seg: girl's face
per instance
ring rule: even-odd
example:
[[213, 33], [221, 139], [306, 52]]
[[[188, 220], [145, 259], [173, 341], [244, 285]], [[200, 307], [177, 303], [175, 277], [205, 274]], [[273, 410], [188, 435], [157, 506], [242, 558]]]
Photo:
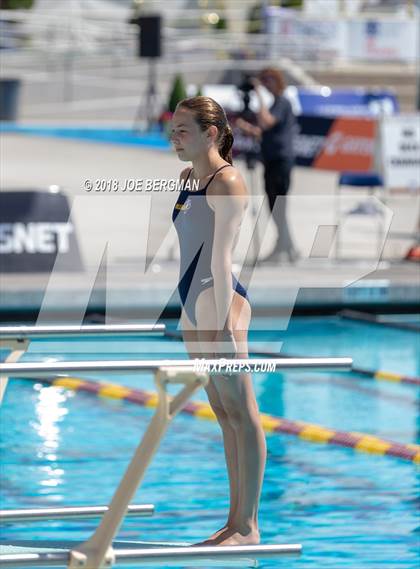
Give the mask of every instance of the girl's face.
[[180, 107], [174, 113], [172, 121], [172, 127], [171, 140], [178, 157], [183, 161], [192, 161], [194, 158], [207, 151], [211, 143], [208, 132], [203, 132], [194, 119], [194, 115], [190, 110]]

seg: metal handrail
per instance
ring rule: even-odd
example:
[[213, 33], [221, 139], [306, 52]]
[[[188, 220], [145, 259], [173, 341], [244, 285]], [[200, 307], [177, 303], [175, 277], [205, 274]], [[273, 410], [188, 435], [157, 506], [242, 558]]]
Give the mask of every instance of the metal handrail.
[[[277, 558], [281, 555], [300, 555], [302, 548], [301, 544], [289, 544], [285, 545], [228, 546], [219, 547], [203, 546], [152, 547], [143, 549], [114, 549], [115, 563], [132, 565], [136, 562], [142, 562], [155, 565], [162, 563], [166, 567], [168, 563], [185, 564], [193, 562], [205, 562], [208, 566], [213, 560], [219, 563], [236, 561], [240, 567], [249, 566], [255, 567], [255, 559], [270, 559]], [[69, 560], [69, 551], [64, 552], [7, 554], [0, 556], [1, 565], [2, 569], [7, 569], [21, 567], [50, 567], [65, 566]]]
[[[115, 553], [112, 547], [113, 540], [124, 518], [126, 510], [143, 478], [146, 470], [152, 459], [170, 423], [197, 390], [208, 383], [209, 375], [204, 373], [199, 374], [180, 368], [176, 371], [172, 369], [156, 369], [154, 378], [158, 396], [158, 401], [156, 411], [122, 478], [118, 487], [114, 493], [108, 509], [93, 535], [84, 543], [76, 546], [70, 553], [69, 569], [75, 569], [81, 567], [101, 567], [105, 565], [111, 566], [115, 559]], [[179, 383], [184, 386], [171, 400], [167, 391], [168, 382]]]
[[[10, 349], [11, 351], [6, 358], [5, 363], [13, 363], [20, 359], [26, 351], [32, 339], [41, 338], [47, 338], [83, 336], [85, 337], [99, 335], [117, 334], [123, 337], [132, 335], [145, 334], [155, 336], [162, 336], [165, 332], [166, 327], [162, 324], [147, 325], [143, 324], [111, 324], [109, 325], [51, 325], [29, 326], [0, 326], [0, 348]], [[0, 373], [0, 403], [1, 405], [8, 383], [8, 377]]]
[[[88, 519], [100, 517], [108, 510], [108, 505], [101, 505], [99, 506], [85, 506], [35, 509], [24, 509], [0, 510], [0, 522], [5, 523], [19, 521], [33, 521], [52, 520], [75, 519]], [[129, 505], [125, 516], [134, 517], [141, 517], [152, 516], [154, 513], [154, 505], [150, 504], [143, 505]]]
[[145, 334], [162, 335], [165, 331], [166, 327], [162, 324], [147, 325], [135, 324], [111, 324], [107, 325], [67, 325], [17, 326], [0, 326], [0, 337], [2, 340], [7, 339], [17, 339], [54, 336], [96, 335], [111, 334], [125, 335], [138, 334]]
[[[135, 563], [133, 562], [162, 563], [170, 559], [183, 562], [214, 559], [235, 559], [244, 566], [243, 557], [250, 555], [254, 557], [277, 557], [284, 554], [299, 554], [302, 546], [298, 544], [287, 545], [228, 547], [219, 548], [209, 547], [170, 547], [158, 548], [148, 547], [142, 550], [118, 550], [112, 546], [113, 540], [124, 518], [129, 504], [144, 476], [147, 468], [150, 463], [169, 424], [190, 398], [195, 391], [208, 382], [210, 373], [194, 370], [197, 360], [151, 360], [149, 361], [97, 362], [58, 362], [43, 364], [0, 364], [0, 372], [6, 376], [55, 371], [74, 371], [75, 367], [93, 369], [104, 371], [153, 371], [158, 395], [158, 403], [156, 411], [99, 525], [93, 535], [86, 541], [65, 552], [18, 554], [0, 556], [2, 567], [15, 567], [21, 565], [28, 567], [40, 566], [45, 567], [63, 562], [71, 569], [78, 567], [94, 567], [111, 566], [115, 563]], [[271, 364], [281, 367], [298, 367], [309, 362], [302, 358], [298, 360], [269, 360]], [[267, 359], [257, 360], [231, 360], [229, 364], [248, 365], [254, 369], [258, 363], [267, 363]], [[184, 387], [170, 400], [166, 387], [168, 383], [180, 383]], [[227, 364], [225, 359], [205, 361], [211, 365]], [[335, 358], [334, 365], [339, 360], [341, 364], [350, 365], [352, 360]], [[329, 360], [316, 358], [318, 364]]]
[[[208, 383], [210, 374], [219, 374], [224, 370], [235, 373], [235, 366], [257, 371], [260, 365], [271, 365], [270, 372], [279, 369], [331, 368], [348, 369], [352, 363], [351, 358], [335, 358], [243, 359], [229, 360], [221, 359], [171, 360], [146, 360], [27, 363], [0, 363], [0, 376], [6, 378], [11, 376], [18, 377], [61, 372], [98, 371], [108, 372], [121, 371], [137, 373], [141, 371], [150, 371], [154, 373], [158, 397], [157, 409], [117, 489], [96, 530], [90, 538], [67, 552], [10, 554], [0, 556], [1, 567], [49, 567], [64, 562], [69, 569], [110, 566], [116, 562], [130, 564], [136, 562], [160, 563], [175, 559], [182, 562], [215, 559], [236, 559], [244, 567], [242, 556], [265, 557], [277, 557], [284, 554], [300, 554], [301, 545], [241, 546], [216, 548], [212, 547], [173, 547], [155, 548], [151, 547], [141, 550], [117, 550], [111, 545], [126, 514], [128, 506], [141, 482], [166, 430], [173, 419], [197, 390]], [[170, 383], [177, 383], [183, 386], [174, 398], [169, 398], [166, 386]], [[27, 345], [28, 338], [21, 340]]]
[[5, 363], [0, 364], [0, 374], [10, 377], [35, 377], [40, 374], [73, 373], [96, 371], [107, 372], [123, 372], [127, 373], [154, 372], [160, 369], [171, 369], [181, 371], [206, 371], [211, 375], [224, 373], [234, 373], [238, 371], [254, 371], [263, 370], [263, 366], [269, 366], [270, 371], [286, 369], [351, 369], [353, 359], [349, 358], [271, 358], [237, 359], [229, 360], [223, 358], [219, 359], [160, 360], [83, 361], [65, 362]]

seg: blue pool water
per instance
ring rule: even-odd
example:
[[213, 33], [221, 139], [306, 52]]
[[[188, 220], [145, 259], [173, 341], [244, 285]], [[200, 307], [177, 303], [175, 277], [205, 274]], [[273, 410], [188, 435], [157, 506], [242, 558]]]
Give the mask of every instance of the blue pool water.
[[[418, 469], [411, 463], [396, 458], [364, 454], [336, 446], [312, 444], [288, 435], [267, 435], [268, 458], [260, 509], [260, 526], [263, 543], [303, 543], [303, 556], [259, 564], [264, 568], [411, 568], [419, 567], [420, 522], [418, 504]], [[99, 504], [108, 503], [154, 410], [21, 380], [12, 380], [7, 391], [1, 418], [1, 453], [2, 461], [1, 508], [12, 508]], [[156, 504], [156, 515], [151, 518], [127, 519], [120, 531], [118, 539], [199, 541], [223, 524], [228, 503], [227, 484], [220, 431], [217, 424], [180, 414], [171, 426], [133, 502]], [[418, 390], [414, 386], [375, 381], [342, 372], [318, 373], [308, 371], [253, 375], [260, 411], [294, 420], [303, 420], [337, 429], [371, 433], [403, 443], [419, 442]], [[340, 320], [334, 317], [294, 318], [286, 332], [276, 330], [276, 320], [264, 320], [264, 332], [250, 332], [250, 345], [275, 350], [283, 342], [283, 352], [299, 355], [352, 356], [357, 367], [390, 371], [413, 376], [420, 376], [419, 341], [416, 333]], [[95, 338], [82, 340], [41, 340], [32, 343], [25, 360], [126, 359], [156, 357], [186, 357], [181, 342], [154, 338], [104, 339]], [[2, 531], [1, 540], [87, 539], [96, 526], [95, 520], [8, 524]], [[152, 389], [151, 375], [135, 376], [89, 374], [89, 378], [106, 380], [143, 389]], [[203, 390], [194, 398], [206, 400]]]
[[93, 142], [98, 143], [119, 144], [139, 146], [145, 146], [149, 148], [167, 150], [171, 148], [168, 138], [165, 134], [158, 130], [145, 133], [140, 133], [132, 129], [122, 128], [100, 128], [81, 126], [45, 126], [39, 125], [31, 126], [27, 126], [15, 123], [8, 123], [4, 122], [0, 124], [0, 133], [16, 133], [34, 136], [40, 136], [73, 139]]

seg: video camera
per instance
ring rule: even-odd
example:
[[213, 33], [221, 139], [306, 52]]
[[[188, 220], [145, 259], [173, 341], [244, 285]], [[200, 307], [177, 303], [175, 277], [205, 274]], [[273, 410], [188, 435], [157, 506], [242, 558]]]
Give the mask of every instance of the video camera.
[[240, 85], [238, 85], [238, 88], [241, 92], [249, 94], [250, 91], [254, 90], [254, 86], [251, 81], [252, 77], [252, 75], [246, 74], [244, 74], [243, 79]]
[[[240, 147], [240, 154], [245, 158], [248, 169], [253, 170], [259, 157], [260, 149], [260, 143], [252, 136], [239, 132], [235, 136], [236, 144], [236, 148]], [[242, 79], [242, 80], [236, 87], [241, 97], [243, 104], [242, 110], [238, 113], [238, 117], [252, 124], [256, 124], [257, 122], [255, 113], [250, 108], [250, 93], [254, 90], [254, 86], [252, 82], [253, 75], [244, 73]]]
[[241, 95], [243, 103], [243, 112], [247, 113], [249, 110], [250, 97], [250, 93], [255, 89], [251, 81], [252, 75], [244, 74], [242, 81], [237, 87]]

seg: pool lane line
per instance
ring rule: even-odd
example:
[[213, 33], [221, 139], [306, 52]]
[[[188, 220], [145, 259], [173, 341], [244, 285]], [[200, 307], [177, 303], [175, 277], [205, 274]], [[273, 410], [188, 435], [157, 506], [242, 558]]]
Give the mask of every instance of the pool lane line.
[[[420, 445], [412, 444], [403, 444], [383, 439], [372, 435], [356, 432], [337, 431], [320, 425], [299, 421], [294, 421], [266, 414], [260, 414], [263, 429], [267, 433], [279, 433], [293, 435], [312, 443], [332, 444], [371, 454], [392, 456], [420, 464]], [[72, 377], [32, 379], [30, 380], [77, 391], [84, 391], [101, 397], [127, 401], [146, 407], [157, 407], [158, 397], [156, 393], [142, 390], [129, 388], [118, 384], [99, 382]], [[215, 420], [216, 418], [209, 404], [204, 402], [197, 402], [189, 401], [180, 412], [205, 420]]]
[[[358, 374], [368, 378], [374, 379], [380, 381], [386, 381], [390, 382], [414, 385], [420, 386], [420, 377], [406, 376], [392, 372], [378, 370], [376, 371], [352, 366], [350, 373]], [[274, 352], [258, 349], [251, 346], [250, 349], [250, 354], [257, 356], [273, 357], [295, 358], [300, 356], [285, 354], [279, 354]]]
[[[380, 381], [385, 381], [397, 383], [415, 385], [420, 386], [420, 377], [413, 376], [409, 376], [381, 370], [370, 370], [353, 366], [350, 372]], [[297, 358], [302, 356], [287, 354], [283, 354], [260, 349], [249, 345], [249, 354], [253, 356], [260, 356], [278, 358]], [[163, 336], [173, 339], [182, 340], [182, 334], [179, 332], [166, 330]]]
[[365, 370], [360, 368], [352, 367], [352, 371], [363, 376], [370, 377], [376, 380], [381, 381], [385, 381], [397, 383], [408, 384], [420, 386], [420, 378], [418, 377], [406, 376], [390, 372], [378, 370], [378, 371]]
[[409, 323], [400, 322], [384, 321], [379, 319], [376, 315], [369, 313], [355, 310], [345, 309], [336, 313], [341, 318], [366, 324], [372, 324], [377, 325], [383, 327], [387, 327], [407, 331], [420, 332], [420, 327], [415, 324]]
[[[350, 373], [361, 375], [361, 376], [379, 381], [386, 381], [396, 383], [406, 384], [420, 386], [420, 377], [410, 376], [406, 376], [392, 372], [378, 370], [376, 371], [352, 366]], [[255, 350], [249, 352], [253, 354], [251, 355], [270, 357], [286, 357], [284, 358], [297, 357], [289, 354], [278, 354], [269, 351], [255, 349]]]
[[353, 391], [363, 395], [368, 396], [388, 402], [396, 403], [400, 405], [405, 405], [411, 409], [419, 404], [417, 398], [414, 394], [389, 392], [388, 390], [381, 390], [376, 383], [356, 382], [344, 377], [316, 376], [302, 377], [292, 379], [295, 385], [313, 386], [316, 385], [330, 385], [344, 389], [349, 391]]

